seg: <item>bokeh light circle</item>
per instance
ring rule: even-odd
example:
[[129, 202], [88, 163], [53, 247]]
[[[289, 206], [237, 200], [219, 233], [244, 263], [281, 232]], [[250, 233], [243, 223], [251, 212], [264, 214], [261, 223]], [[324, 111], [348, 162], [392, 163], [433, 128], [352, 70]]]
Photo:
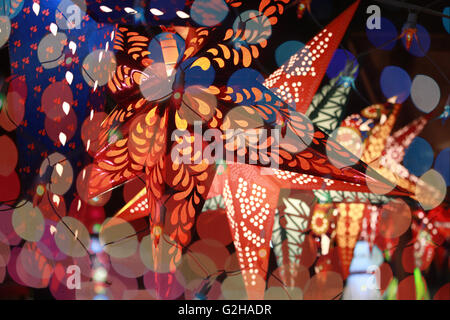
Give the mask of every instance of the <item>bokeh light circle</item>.
[[23, 246], [18, 258], [17, 263], [20, 263], [27, 274], [38, 279], [42, 279], [43, 281], [48, 282], [50, 277], [53, 273], [53, 267], [54, 263], [53, 259], [47, 257], [43, 252], [48, 250], [45, 246], [41, 244], [41, 248], [36, 246], [37, 243], [30, 242], [26, 242]]
[[[283, 133], [280, 132], [280, 137], [279, 142], [280, 148], [284, 149], [291, 153], [295, 154], [300, 152], [306, 149], [312, 143], [314, 135], [314, 126], [310, 119], [306, 116], [294, 110], [289, 110], [289, 116], [288, 121], [286, 125], [286, 131]], [[284, 129], [278, 128], [282, 131]]]
[[434, 169], [441, 174], [441, 175], [445, 181], [448, 188], [450, 185], [450, 165], [449, 167], [450, 159], [450, 148], [446, 148], [440, 152], [436, 158], [434, 166]]
[[210, 93], [204, 88], [200, 86], [190, 86], [185, 89], [182, 100], [181, 106], [179, 110], [181, 117], [189, 123], [187, 124], [193, 125], [197, 122], [198, 123], [203, 123], [209, 121], [214, 115], [216, 110], [217, 102], [216, 96]]
[[25, 80], [20, 77], [16, 77], [9, 82], [9, 86], [8, 91], [6, 98], [0, 108], [0, 125], [7, 131], [11, 131], [16, 129], [21, 123], [23, 119], [25, 112], [25, 104], [28, 90]]
[[300, 264], [289, 263], [290, 264], [280, 266], [275, 270], [271, 274], [268, 279], [268, 287], [281, 287], [286, 286], [290, 288], [298, 288], [303, 291], [306, 285], [310, 278], [310, 274], [308, 269], [304, 266]]
[[397, 41], [398, 32], [394, 24], [389, 20], [381, 16], [380, 20], [381, 28], [379, 29], [368, 29], [366, 26], [366, 34], [370, 42], [376, 47], [383, 50], [389, 50], [393, 49]]
[[165, 64], [160, 62], [157, 62], [152, 64], [144, 70], [141, 83], [140, 84], [140, 90], [143, 96], [149, 101], [155, 101], [167, 98], [172, 91], [172, 87], [174, 80], [174, 74], [168, 76]]
[[45, 69], [49, 69], [54, 68], [61, 64], [64, 60], [65, 56], [63, 52], [67, 43], [67, 36], [63, 33], [59, 32], [55, 35], [50, 33], [42, 38], [39, 43], [37, 52], [39, 61]]
[[253, 44], [257, 44], [262, 42], [266, 40], [271, 36], [272, 32], [272, 27], [270, 22], [267, 16], [256, 10], [247, 10], [240, 14], [235, 20], [233, 25], [233, 29], [235, 33], [240, 35], [235, 40], [237, 44], [242, 43]]
[[89, 199], [88, 202], [89, 205], [97, 207], [102, 207], [110, 200], [112, 193], [112, 191], [108, 191], [103, 193], [102, 193], [94, 197]]
[[190, 278], [194, 277], [195, 278], [204, 278], [211, 274], [217, 273], [218, 269], [216, 264], [212, 256], [200, 251], [200, 252], [189, 253], [189, 254], [183, 256], [183, 262], [186, 263], [189, 268], [188, 269], [192, 274]]
[[411, 211], [409, 207], [403, 200], [399, 199], [394, 199], [389, 202], [383, 205], [380, 213], [379, 230], [380, 234], [386, 238], [390, 239], [399, 237], [407, 231], [411, 224], [412, 216]]
[[358, 67], [358, 62], [353, 54], [347, 50], [343, 49], [340, 49], [336, 50], [330, 62], [326, 71], [327, 76], [331, 79], [339, 75], [340, 72], [344, 71], [347, 65], [352, 65], [353, 67], [351, 69]]
[[12, 224], [16, 233], [23, 239], [30, 241], [39, 241], [43, 235], [44, 231], [45, 222], [41, 212], [38, 207], [33, 207], [33, 203], [27, 202], [23, 206], [17, 207], [14, 211], [12, 217]]
[[0, 48], [8, 41], [10, 36], [11, 30], [11, 25], [10, 18], [7, 16], [0, 16]]
[[116, 217], [106, 219], [102, 225], [99, 238], [100, 242], [104, 249], [110, 256], [118, 258], [126, 258], [134, 254], [138, 247], [138, 241], [136, 232], [132, 225], [122, 219], [117, 217]]
[[64, 253], [60, 251], [56, 244], [55, 239], [53, 235], [54, 230], [56, 230], [57, 221], [49, 220], [51, 219], [45, 219], [45, 226], [44, 233], [40, 240], [37, 242], [37, 246], [43, 255], [47, 258], [54, 261], [60, 261], [67, 258], [67, 257]]
[[57, 120], [53, 120], [49, 117], [45, 117], [44, 126], [45, 130], [49, 138], [61, 146], [65, 146], [69, 144], [69, 142], [74, 136], [77, 129], [77, 124], [78, 120], [76, 113], [72, 111], [68, 113], [68, 115], [64, 117]]
[[420, 176], [430, 169], [433, 162], [434, 157], [434, 153], [432, 148], [430, 144], [424, 139], [420, 137], [416, 137], [412, 142], [405, 152], [403, 163], [406, 168], [412, 175]]
[[[442, 20], [443, 25], [448, 34], [449, 32], [450, 34], [450, 18], [447, 18], [443, 17]], [[443, 14], [450, 16], [450, 7], [445, 7], [443, 11]]]
[[231, 131], [240, 130], [255, 130], [263, 125], [264, 121], [257, 111], [252, 108], [247, 106], [238, 106], [231, 109], [226, 115], [224, 119], [224, 124], [223, 126], [225, 130], [233, 130]]
[[70, 107], [73, 103], [73, 94], [71, 89], [69, 85], [64, 81], [59, 81], [51, 84], [45, 89], [42, 95], [41, 100], [41, 105], [45, 114], [49, 118], [54, 121], [58, 121], [66, 116], [65, 109], [63, 108], [63, 104], [69, 104], [69, 112], [73, 109]]
[[16, 172], [14, 170], [10, 175], [6, 176], [4, 176], [0, 175], [0, 202], [10, 202], [18, 197], [20, 192], [20, 181], [18, 176]]
[[[416, 279], [415, 275], [410, 275], [405, 278], [399, 282], [397, 290], [397, 299], [400, 300], [415, 300], [419, 297], [416, 296], [417, 291], [416, 288]], [[420, 277], [425, 286], [424, 290], [425, 292], [427, 291], [425, 278], [421, 275], [420, 276]]]
[[[444, 285], [437, 291], [433, 297], [433, 300], [450, 300], [450, 282], [448, 282]], [[447, 13], [448, 14], [450, 14], [450, 7]], [[449, 32], [450, 34], [450, 31], [446, 30]]]
[[38, 248], [36, 248], [35, 243], [25, 243], [18, 254], [14, 264], [16, 269], [15, 270], [16, 274], [26, 286], [34, 288], [43, 288], [47, 287], [53, 272], [53, 268], [51, 264], [40, 252]]
[[11, 19], [15, 18], [22, 11], [25, 1], [23, 0], [11, 0], [7, 2], [2, 2], [0, 5], [0, 11], [5, 14]]
[[206, 240], [199, 240], [191, 244], [189, 248], [188, 262], [192, 270], [200, 275], [205, 276], [205, 273], [209, 274], [213, 274], [218, 272], [218, 270], [224, 270], [227, 259], [229, 257], [229, 253], [225, 247], [221, 243], [217, 241], [212, 239]]
[[11, 246], [15, 246], [19, 244], [21, 240], [20, 236], [15, 232], [12, 222], [13, 208], [6, 205], [0, 205], [0, 209], [2, 214], [0, 216], [0, 234], [3, 234], [3, 236], [0, 236], [0, 241]]
[[300, 288], [292, 287], [280, 287], [277, 286], [273, 287], [269, 287], [265, 292], [264, 299], [267, 300], [302, 300], [303, 298], [303, 293], [301, 289]]
[[2, 233], [0, 231], [0, 268], [6, 267], [8, 263], [10, 256], [10, 248], [7, 237]]
[[102, 86], [106, 84], [110, 79], [116, 68], [116, 59], [113, 52], [109, 51], [101, 50], [95, 50], [87, 55], [84, 59], [82, 65], [82, 74], [85, 81], [90, 87]]
[[[397, 183], [397, 176], [390, 170], [386, 168], [381, 166], [377, 163], [374, 163], [368, 166], [366, 170], [366, 174], [367, 176], [366, 180], [366, 184], [371, 192], [378, 195], [383, 195], [387, 194], [392, 191], [395, 187]], [[385, 179], [381, 181], [380, 176]]]
[[66, 216], [61, 219], [58, 223], [56, 227], [55, 238], [55, 242], [59, 249], [67, 255], [73, 257], [83, 257], [87, 255], [86, 249], [90, 247], [90, 236], [88, 231], [84, 225], [77, 219], [72, 217]]
[[[143, 237], [140, 244], [139, 249], [141, 259], [144, 264], [149, 270], [154, 271], [161, 273], [167, 273], [171, 271], [171, 255], [166, 253], [175, 246], [177, 245], [172, 241], [164, 234], [162, 234], [159, 242], [156, 249], [155, 249], [154, 242], [150, 235]], [[158, 268], [159, 269], [155, 270], [155, 266], [153, 254], [155, 250], [162, 252], [166, 254], [162, 254], [159, 258], [158, 263]], [[183, 259], [175, 263], [175, 266], [178, 266]]]
[[[161, 300], [172, 300], [177, 298], [181, 296], [185, 290], [185, 283], [181, 275], [176, 276], [172, 273], [156, 273], [152, 271], [148, 271], [144, 276], [144, 284], [146, 288], [156, 299]], [[158, 290], [155, 289], [158, 288]]]
[[17, 259], [22, 249], [20, 246], [16, 246], [11, 249], [11, 252], [7, 268], [9, 276], [18, 284], [21, 285], [26, 286], [26, 285], [22, 280], [18, 274], [17, 269]]
[[111, 265], [114, 270], [121, 275], [128, 278], [137, 278], [145, 274], [149, 270], [143, 263], [141, 259], [140, 254], [137, 249], [133, 254], [125, 258], [117, 258], [113, 256], [110, 257]]
[[164, 14], [157, 14], [158, 20], [162, 20], [164, 21], [171, 20], [177, 17], [177, 11], [182, 11], [185, 9], [186, 1], [182, 0], [173, 0], [169, 1], [163, 0], [152, 0], [146, 2], [148, 9], [151, 13], [159, 11]]
[[226, 17], [228, 15], [229, 9], [227, 5], [224, 0], [195, 0], [191, 7], [190, 11], [190, 15], [192, 19], [198, 24], [203, 26], [210, 27], [214, 26], [222, 22]]
[[38, 197], [39, 203], [38, 207], [43, 215], [45, 219], [50, 220], [54, 222], [58, 222], [60, 218], [66, 215], [66, 209], [65, 198], [56, 194], [52, 194], [51, 191], [46, 192], [46, 188], [41, 185], [38, 185], [36, 194], [40, 195], [41, 190], [43, 193], [41, 198]]
[[226, 226], [228, 222], [226, 214], [219, 210], [216, 211], [207, 211], [200, 214], [197, 220], [196, 224], [198, 233], [201, 239], [205, 240], [212, 239], [218, 241], [224, 245], [229, 245], [232, 241], [231, 234], [229, 228], [223, 227], [216, 229], [210, 226]]
[[305, 288], [304, 297], [305, 300], [329, 300], [334, 299], [340, 295], [343, 291], [343, 280], [340, 274], [332, 271], [324, 271], [314, 275], [308, 282]]
[[[110, 300], [123, 300], [127, 299], [125, 295], [128, 292], [134, 292], [138, 290], [138, 284], [137, 279], [133, 278], [126, 278], [114, 272], [114, 270], [109, 270], [108, 279], [107, 281], [111, 284], [106, 288], [106, 292], [111, 296]], [[102, 295], [100, 294], [97, 286], [96, 290], [97, 295]]]
[[0, 135], [0, 150], [2, 150], [2, 155], [0, 158], [0, 175], [5, 176], [9, 176], [14, 170], [17, 164], [18, 156], [18, 152], [15, 143], [6, 135]]
[[193, 290], [198, 289], [198, 284], [204, 281], [205, 277], [205, 272], [202, 271], [195, 265], [192, 262], [193, 257], [188, 253], [187, 254], [183, 254], [181, 258], [181, 262], [177, 266], [177, 271], [175, 274], [178, 278], [178, 275], [182, 275], [182, 279], [186, 284], [186, 290]]
[[40, 175], [43, 179], [49, 178], [49, 182], [47, 185], [47, 189], [53, 193], [60, 195], [64, 195], [70, 188], [72, 184], [73, 180], [73, 170], [72, 166], [67, 158], [63, 155], [59, 153], [55, 152], [48, 156], [42, 163], [39, 171]]
[[439, 86], [434, 79], [428, 76], [424, 75], [417, 75], [413, 80], [411, 88], [411, 97], [414, 104], [419, 110], [426, 113], [430, 113], [436, 108], [439, 103], [441, 94]]
[[222, 283], [221, 287], [223, 296], [226, 300], [246, 300], [247, 298], [247, 294], [242, 274], [239, 273], [239, 274], [227, 277]]
[[279, 67], [288, 61], [291, 57], [293, 55], [296, 53], [305, 46], [305, 44], [299, 41], [291, 40], [283, 43], [279, 46], [277, 48], [275, 52], [275, 58], [276, 62]]
[[385, 97], [389, 99], [395, 96], [397, 97], [396, 103], [402, 103], [409, 97], [411, 88], [411, 79], [408, 73], [403, 69], [399, 67], [393, 66], [386, 66], [383, 70], [380, 77], [380, 83], [382, 91]]
[[106, 119], [107, 115], [105, 112], [94, 112], [92, 117], [90, 116], [86, 117], [81, 127], [81, 138], [85, 147], [87, 152], [91, 155], [95, 155], [101, 146], [100, 144], [101, 142], [99, 138], [99, 133], [98, 131], [102, 122]]
[[243, 68], [234, 72], [230, 77], [227, 84], [230, 87], [236, 92], [253, 85], [261, 84], [264, 82], [264, 78], [260, 72], [254, 69], [250, 68]]
[[[149, 53], [145, 59], [142, 62], [143, 65], [147, 66], [151, 65], [148, 63], [157, 64], [165, 64], [166, 73], [168, 76], [173, 75], [174, 71], [175, 64], [179, 62], [182, 58], [185, 47], [185, 42], [183, 38], [179, 35], [174, 33], [166, 32], [162, 32], [153, 37], [148, 46]], [[171, 48], [171, 54], [167, 56], [167, 53], [164, 48], [168, 48], [167, 47]], [[152, 75], [147, 73], [150, 77]]]
[[77, 193], [82, 200], [87, 203], [91, 197], [91, 195], [89, 192], [89, 186], [91, 178], [96, 175], [100, 169], [93, 164], [89, 164], [79, 172], [79, 173], [76, 180], [76, 185]]
[[446, 196], [447, 191], [447, 187], [444, 179], [440, 173], [433, 169], [430, 169], [425, 173], [421, 176], [416, 185], [416, 190], [415, 195], [424, 210], [430, 210], [436, 207], [442, 203]]
[[[410, 49], [407, 51], [411, 54], [417, 57], [424, 57], [427, 53], [429, 50], [431, 42], [430, 35], [428, 31], [422, 26], [418, 24], [417, 25], [417, 39], [413, 36]], [[401, 41], [405, 49], [406, 49], [406, 37], [402, 37]]]
[[356, 130], [352, 128], [342, 126], [333, 131], [330, 136], [333, 139], [354, 155], [354, 157], [346, 158], [342, 158], [336, 159], [332, 148], [327, 148], [326, 150], [328, 158], [333, 165], [339, 168], [341, 168], [353, 165], [359, 161], [363, 153], [364, 147], [360, 133]]
[[139, 179], [135, 179], [128, 182], [124, 185], [123, 192], [123, 198], [125, 202], [126, 203], [127, 203], [133, 199], [145, 186], [145, 182], [144, 182]]
[[59, 29], [65, 30], [70, 29], [81, 29], [81, 23], [86, 13], [86, 4], [84, 0], [62, 0], [58, 5], [55, 11], [55, 21]]

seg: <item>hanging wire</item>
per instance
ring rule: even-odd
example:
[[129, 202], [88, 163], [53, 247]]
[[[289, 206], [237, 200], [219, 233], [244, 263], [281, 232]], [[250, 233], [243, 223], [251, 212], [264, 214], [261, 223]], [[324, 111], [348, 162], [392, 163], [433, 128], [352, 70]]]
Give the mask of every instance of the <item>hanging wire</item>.
[[[57, 211], [53, 204], [52, 200], [50, 198], [50, 192], [47, 191], [47, 199], [55, 215], [59, 218], [59, 222], [61, 222], [70, 232], [77, 240], [86, 252], [88, 255], [90, 259], [91, 265], [93, 264], [91, 258], [92, 255], [91, 254], [88, 249], [80, 239], [76, 235], [74, 231], [70, 228]], [[52, 181], [49, 184], [49, 190], [51, 190]]]
[[442, 1], [434, 1], [430, 3], [426, 6], [421, 6], [413, 4], [408, 3], [404, 1], [390, 0], [374, 0], [377, 2], [396, 7], [416, 11], [416, 12], [450, 19], [450, 16], [434, 10], [428, 8], [431, 6]]
[[417, 42], [420, 49], [424, 54], [424, 55], [427, 59], [433, 66], [444, 79], [444, 80], [448, 83], [446, 84], [450, 86], [450, 81], [443, 71], [442, 70], [435, 62], [425, 51], [423, 48], [421, 43], [418, 37], [417, 38]]

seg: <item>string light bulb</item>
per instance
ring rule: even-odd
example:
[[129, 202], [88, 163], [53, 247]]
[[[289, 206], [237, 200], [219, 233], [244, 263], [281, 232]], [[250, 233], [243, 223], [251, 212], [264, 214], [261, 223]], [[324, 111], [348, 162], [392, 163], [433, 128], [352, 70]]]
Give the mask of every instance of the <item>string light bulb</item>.
[[311, 10], [310, 6], [312, 0], [301, 0], [297, 8], [297, 15], [298, 19], [304, 18], [303, 17], [305, 10], [308, 10], [309, 13]]
[[417, 39], [415, 40], [418, 41], [417, 34], [417, 22], [418, 14], [414, 12], [410, 12], [408, 15], [407, 21], [404, 25], [403, 27], [403, 31], [400, 37], [405, 37], [406, 43], [406, 48], [409, 52], [413, 39]]

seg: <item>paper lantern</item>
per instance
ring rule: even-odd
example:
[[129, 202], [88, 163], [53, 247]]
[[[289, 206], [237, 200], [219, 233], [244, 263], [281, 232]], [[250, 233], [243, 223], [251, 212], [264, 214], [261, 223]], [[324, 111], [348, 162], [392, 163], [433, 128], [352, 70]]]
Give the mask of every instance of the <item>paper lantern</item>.
[[[282, 203], [277, 210], [275, 217], [272, 238], [273, 250], [276, 256], [278, 266], [283, 269], [282, 279], [286, 283], [290, 283], [292, 279], [295, 279], [296, 274], [295, 265], [309, 265], [309, 263], [305, 263], [305, 259], [311, 260], [311, 257], [305, 257], [304, 246], [310, 226], [315, 200], [312, 192], [295, 192], [285, 197], [282, 196], [280, 199]], [[312, 258], [315, 260], [315, 256]]]
[[336, 228], [338, 248], [341, 261], [342, 274], [344, 279], [348, 277], [350, 264], [353, 257], [353, 253], [361, 228], [361, 223], [366, 206], [363, 204], [357, 204], [352, 203], [348, 204], [336, 204], [339, 211], [339, 215]]
[[331, 221], [334, 219], [331, 219], [333, 208], [332, 204], [316, 204], [311, 220], [311, 229], [315, 235], [320, 236], [326, 234], [331, 226]]
[[381, 156], [384, 150], [387, 138], [388, 138], [397, 119], [401, 107], [400, 103], [393, 106], [393, 110], [390, 114], [385, 121], [379, 124], [372, 129], [369, 136], [365, 142], [365, 148], [362, 156], [362, 160], [368, 163], [370, 163]]
[[305, 114], [310, 118], [312, 122], [325, 132], [331, 134], [339, 125], [345, 112], [348, 96], [352, 88], [351, 86], [343, 82], [343, 77], [352, 78], [356, 75], [357, 65], [349, 71], [344, 70], [339, 75], [332, 79], [331, 79], [329, 83], [322, 87], [320, 91], [313, 97], [311, 104]]
[[409, 124], [398, 130], [388, 137], [386, 141], [386, 147], [383, 153], [383, 157], [389, 158], [398, 163], [401, 163], [405, 154], [405, 150], [411, 143], [422, 131], [425, 126], [428, 122], [429, 116], [423, 116], [416, 119]]
[[359, 4], [358, 0], [330, 23], [287, 62], [271, 75], [264, 83], [268, 88], [270, 88], [287, 103], [294, 105], [296, 110], [301, 113], [305, 113], [311, 102], [320, 84], [330, 62], [352, 18], [355, 11]]
[[378, 231], [377, 229], [379, 221], [379, 209], [376, 205], [370, 204], [372, 205], [367, 205], [362, 222], [361, 238], [369, 243], [369, 249], [372, 253], [372, 249], [375, 243], [376, 236]]
[[270, 210], [270, 202], [274, 208], [273, 197], [270, 196], [271, 186], [254, 180], [245, 180], [241, 177], [235, 182], [231, 182], [225, 181], [224, 199], [227, 210], [228, 220], [247, 292], [249, 299], [261, 299], [264, 297], [265, 281], [268, 268], [268, 259], [270, 251], [270, 238], [273, 222], [274, 212]]

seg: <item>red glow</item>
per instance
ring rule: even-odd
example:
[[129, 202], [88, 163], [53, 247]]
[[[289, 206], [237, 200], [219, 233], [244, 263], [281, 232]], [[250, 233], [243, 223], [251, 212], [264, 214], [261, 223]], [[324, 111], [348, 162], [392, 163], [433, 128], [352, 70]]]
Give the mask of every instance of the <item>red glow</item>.
[[417, 40], [417, 28], [408, 28], [404, 30], [403, 35], [404, 37], [405, 35], [406, 43], [406, 48], [408, 51], [410, 50], [413, 39], [416, 38]]
[[310, 12], [310, 5], [312, 0], [301, 0], [299, 4], [297, 10], [297, 16], [300, 20], [302, 18], [306, 9]]

